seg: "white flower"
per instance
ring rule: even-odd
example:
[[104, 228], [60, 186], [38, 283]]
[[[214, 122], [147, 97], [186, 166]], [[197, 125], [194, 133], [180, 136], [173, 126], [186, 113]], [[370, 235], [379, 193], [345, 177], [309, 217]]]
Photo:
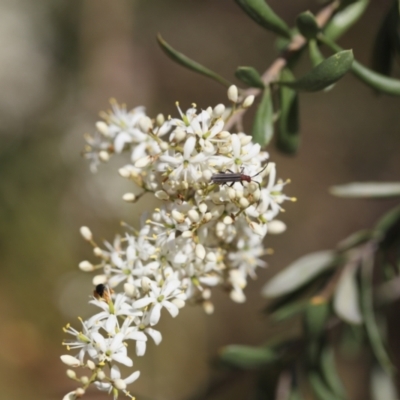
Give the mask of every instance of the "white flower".
[[123, 333], [118, 333], [113, 337], [108, 338], [104, 338], [99, 332], [92, 333], [93, 347], [88, 350], [89, 355], [94, 359], [98, 359], [100, 363], [101, 362], [110, 362], [114, 360], [129, 367], [133, 365], [132, 359], [127, 356], [127, 349], [123, 342]]
[[124, 316], [134, 318], [142, 315], [142, 312], [133, 308], [128, 302], [128, 298], [123, 294], [117, 294], [114, 301], [110, 305], [104, 301], [95, 298], [89, 302], [94, 305], [103, 309], [103, 311], [99, 313], [92, 316], [87, 322], [89, 328], [96, 324], [100, 324], [108, 333], [113, 333], [118, 325], [118, 316]]
[[134, 302], [133, 306], [138, 309], [144, 308], [151, 305], [151, 309], [147, 312], [149, 321], [152, 326], [158, 323], [161, 313], [162, 306], [166, 308], [173, 318], [179, 314], [179, 309], [171, 300], [177, 298], [183, 300], [187, 298], [180, 288], [181, 284], [179, 280], [173, 277], [166, 280], [162, 287], [157, 286], [156, 282], [151, 282], [151, 290], [147, 296]]
[[114, 400], [118, 398], [118, 390], [123, 390], [125, 394], [127, 394], [125, 390], [127, 385], [131, 384], [138, 379], [140, 375], [140, 371], [135, 371], [125, 379], [121, 379], [121, 374], [119, 369], [117, 365], [113, 365], [110, 371], [111, 382], [105, 382], [95, 381], [95, 384], [98, 389], [102, 391], [108, 391], [110, 394], [113, 388], [118, 389], [114, 395]]

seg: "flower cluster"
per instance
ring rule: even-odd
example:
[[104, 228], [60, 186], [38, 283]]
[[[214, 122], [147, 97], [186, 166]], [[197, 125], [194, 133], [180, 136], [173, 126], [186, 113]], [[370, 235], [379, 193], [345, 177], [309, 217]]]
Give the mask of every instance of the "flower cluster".
[[[236, 111], [251, 106], [253, 95], [238, 103], [237, 87], [233, 86], [227, 92], [232, 105], [228, 108], [221, 104], [199, 111], [194, 105], [184, 113], [177, 104], [179, 117], [165, 119], [162, 114], [151, 120], [142, 107], [129, 111], [112, 101], [112, 111], [103, 115], [104, 121], [98, 122], [95, 135], [87, 137], [85, 155], [94, 170], [113, 155], [126, 151], [130, 153], [130, 163], [119, 170], [121, 176], [134, 182], [140, 189], [140, 194], [126, 193], [123, 200], [134, 202], [146, 194], [152, 194], [162, 202], [162, 206], [143, 216], [139, 230], [129, 227], [123, 236], [119, 236], [102, 248], [94, 241], [91, 231], [84, 226], [81, 230], [83, 237], [93, 245], [97, 263], [82, 261], [79, 267], [84, 271], [101, 271], [94, 279], [96, 289], [92, 304], [100, 308], [100, 312], [82, 323], [80, 332], [67, 325], [65, 329], [74, 339], [63, 344], [78, 351], [75, 357], [63, 355], [63, 361], [70, 366], [82, 366], [91, 369], [91, 378], [78, 378], [72, 369], [68, 374], [84, 386], [67, 395], [66, 400], [81, 396], [88, 384], [93, 382], [101, 390], [112, 392], [115, 399], [121, 389], [127, 396], [126, 385], [139, 377], [139, 371], [122, 380], [116, 362], [132, 367], [133, 363], [127, 352], [127, 341], [135, 340], [136, 356], [144, 356], [149, 336], [158, 345], [161, 341], [161, 333], [153, 328], [158, 322], [164, 307], [174, 318], [187, 302], [202, 304], [206, 312], [212, 313], [211, 288], [218, 285], [226, 290], [234, 302], [245, 302], [244, 290], [248, 277], [255, 278], [256, 268], [265, 266], [263, 240], [267, 232], [278, 233], [286, 228], [277, 218], [283, 202], [289, 199], [282, 191], [286, 182], [276, 180], [276, 165], [268, 160], [269, 156], [243, 132], [233, 133], [223, 129], [226, 123]], [[110, 368], [110, 376], [106, 376], [104, 368], [107, 364]]]

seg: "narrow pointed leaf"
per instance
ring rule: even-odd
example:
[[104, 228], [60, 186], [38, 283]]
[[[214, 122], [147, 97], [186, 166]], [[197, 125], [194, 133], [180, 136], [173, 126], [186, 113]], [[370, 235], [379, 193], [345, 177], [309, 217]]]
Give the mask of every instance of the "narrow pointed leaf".
[[279, 81], [278, 83], [292, 88], [297, 90], [311, 92], [322, 90], [336, 82], [350, 69], [354, 59], [352, 50], [346, 50], [337, 53], [325, 60], [315, 67], [307, 74], [301, 78], [295, 81]]
[[371, 230], [361, 230], [352, 234], [338, 243], [337, 247], [339, 251], [344, 252], [360, 245], [373, 238], [375, 233]]
[[240, 80], [247, 85], [251, 87], [255, 87], [259, 88], [264, 89], [265, 86], [258, 71], [252, 67], [244, 66], [242, 67], [238, 67], [235, 73], [235, 76]]
[[263, 366], [267, 365], [277, 360], [278, 356], [274, 350], [270, 348], [266, 347], [255, 347], [240, 345], [231, 345], [225, 347], [221, 349], [220, 354], [220, 359], [229, 365], [245, 369], [252, 369], [259, 368]]
[[291, 33], [290, 29], [286, 23], [276, 14], [264, 0], [235, 0], [238, 5], [256, 22], [260, 25], [266, 29], [271, 31], [279, 35], [287, 38], [291, 38]]
[[[297, 91], [285, 86], [281, 86], [279, 91], [280, 107], [280, 113], [278, 125], [277, 148], [283, 152], [289, 154], [293, 154], [297, 152], [300, 143], [299, 128], [299, 97]], [[284, 69], [281, 74], [281, 79], [288, 81], [294, 80], [293, 75], [289, 69]]]
[[366, 9], [369, 3], [369, 0], [359, 0], [346, 6], [342, 9], [337, 12], [331, 19], [327, 25], [324, 30], [325, 35], [331, 39], [335, 40], [342, 36], [362, 15]]
[[305, 330], [309, 338], [315, 338], [320, 336], [323, 331], [328, 318], [330, 314], [330, 308], [327, 299], [317, 297], [312, 299], [309, 303], [304, 316], [304, 320]]
[[307, 11], [302, 13], [296, 18], [296, 25], [298, 29], [302, 36], [303, 36], [308, 40], [315, 39], [320, 30], [320, 29], [316, 21], [315, 17], [311, 12]]
[[305, 311], [309, 303], [309, 300], [304, 300], [300, 301], [297, 301], [293, 303], [288, 304], [280, 308], [269, 316], [271, 319], [277, 322], [283, 321], [301, 313]]
[[335, 395], [339, 398], [344, 400], [348, 399], [342, 382], [337, 371], [335, 360], [334, 350], [330, 347], [325, 347], [321, 353], [321, 362], [320, 360], [321, 373], [325, 382]]
[[384, 75], [389, 76], [391, 71], [392, 63], [394, 52], [393, 34], [397, 35], [396, 29], [398, 24], [399, 16], [397, 5], [394, 3], [384, 17], [375, 38], [372, 54], [372, 69], [377, 72]]
[[363, 321], [363, 317], [360, 309], [359, 298], [359, 292], [356, 278], [357, 268], [353, 266], [345, 266], [338, 283], [335, 291], [333, 304], [336, 314], [343, 320], [351, 324], [360, 325]]
[[273, 116], [273, 109], [272, 96], [270, 88], [266, 87], [263, 92], [262, 96], [261, 101], [257, 109], [253, 124], [252, 133], [253, 140], [258, 143], [263, 147], [269, 143], [273, 136], [273, 123], [274, 125]]
[[361, 270], [361, 298], [363, 314], [368, 337], [373, 353], [381, 366], [390, 377], [393, 373], [394, 369], [384, 345], [381, 333], [375, 319], [373, 301], [373, 258], [364, 258]]
[[311, 253], [302, 257], [295, 261], [282, 271], [273, 277], [263, 288], [262, 293], [265, 297], [272, 298], [281, 296], [285, 294], [290, 293], [307, 283], [326, 270], [334, 266], [335, 258], [335, 253], [332, 251], [318, 251], [320, 252]]
[[321, 400], [343, 400], [343, 399], [334, 394], [328, 386], [317, 372], [310, 372], [308, 375], [308, 380], [309, 378], [310, 385], [315, 395], [316, 399]]
[[[360, 80], [365, 83], [372, 88], [379, 91], [389, 95], [400, 96], [400, 80], [388, 77], [373, 71], [355, 60], [354, 61], [351, 66], [351, 72]], [[320, 40], [322, 41], [334, 51], [341, 51], [342, 49], [335, 43], [325, 36], [319, 36]]]
[[339, 197], [367, 198], [384, 198], [395, 197], [400, 196], [400, 182], [355, 182], [349, 184], [334, 186], [330, 189], [330, 193]]
[[375, 228], [375, 231], [382, 236], [381, 245], [388, 245], [399, 238], [400, 234], [400, 206], [397, 206], [385, 214], [378, 222]]
[[318, 46], [318, 45], [317, 41], [313, 39], [309, 41], [308, 46], [310, 59], [312, 63], [313, 66], [315, 67], [325, 60], [325, 58], [322, 54]]
[[191, 70], [208, 77], [227, 87], [231, 86], [231, 83], [213, 71], [197, 62], [193, 60], [181, 53], [176, 50], [165, 41], [160, 34], [157, 37], [158, 43], [163, 51], [174, 61], [179, 64]]

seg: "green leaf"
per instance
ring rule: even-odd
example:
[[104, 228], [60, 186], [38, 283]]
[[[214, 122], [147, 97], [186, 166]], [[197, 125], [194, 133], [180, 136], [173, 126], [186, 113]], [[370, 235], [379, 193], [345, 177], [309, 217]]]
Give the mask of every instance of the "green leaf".
[[390, 244], [399, 237], [400, 233], [400, 206], [397, 206], [385, 214], [378, 222], [375, 228], [375, 230], [377, 233], [382, 235], [382, 241], [381, 245], [385, 245]]
[[384, 17], [375, 38], [372, 55], [372, 69], [381, 74], [389, 76], [391, 71], [393, 57], [395, 44], [394, 41], [394, 35], [398, 35], [396, 31], [399, 18], [398, 8], [395, 2]]
[[344, 8], [340, 10], [334, 15], [326, 26], [324, 30], [324, 34], [331, 39], [335, 40], [342, 36], [362, 15], [366, 9], [369, 3], [369, 0], [359, 0], [348, 5]]
[[344, 252], [358, 246], [375, 237], [375, 235], [374, 231], [370, 230], [361, 230], [352, 234], [337, 244], [338, 251]]
[[317, 297], [313, 297], [309, 303], [304, 316], [304, 324], [306, 333], [309, 338], [315, 338], [320, 336], [324, 330], [325, 325], [329, 317], [330, 313], [330, 307], [328, 302], [325, 298]]
[[271, 31], [279, 35], [291, 39], [291, 33], [290, 29], [287, 25], [270, 7], [264, 0], [235, 0], [238, 5], [256, 22], [260, 25], [266, 29]]
[[381, 399], [390, 400], [398, 400], [399, 396], [397, 394], [396, 385], [394, 384], [393, 379], [389, 376], [379, 367], [375, 367], [372, 371], [371, 382], [371, 395], [372, 400], [383, 400]]
[[312, 64], [315, 67], [325, 60], [325, 58], [322, 54], [319, 48], [318, 44], [316, 40], [313, 39], [308, 42], [309, 53]]
[[369, 258], [365, 257], [362, 264], [361, 273], [361, 300], [367, 335], [373, 352], [381, 367], [385, 370], [388, 375], [392, 376], [394, 369], [383, 343], [380, 331], [375, 320], [373, 304], [373, 258], [372, 254]]
[[270, 298], [278, 297], [294, 291], [307, 283], [326, 270], [332, 268], [335, 263], [335, 252], [328, 250], [330, 251], [322, 251], [311, 253], [300, 258], [295, 261], [282, 271], [276, 275], [263, 287], [262, 292], [263, 296]]
[[273, 127], [274, 123], [273, 118], [273, 109], [272, 96], [271, 91], [269, 86], [264, 89], [262, 96], [261, 101], [257, 109], [255, 117], [253, 122], [252, 135], [254, 142], [259, 143], [263, 147], [267, 145], [271, 140], [273, 136]]
[[247, 85], [251, 87], [255, 87], [259, 88], [264, 89], [265, 86], [260, 75], [257, 70], [252, 67], [244, 66], [242, 67], [238, 67], [235, 73], [235, 76], [240, 80]]
[[345, 390], [337, 371], [334, 352], [333, 348], [329, 347], [325, 347], [321, 353], [321, 358], [320, 362], [321, 372], [323, 378], [326, 383], [335, 395], [344, 400], [348, 398], [345, 392]]
[[397, 206], [384, 215], [378, 222], [376, 226], [377, 230], [383, 232], [381, 233], [385, 233], [390, 230], [391, 230], [393, 226], [397, 225], [400, 219], [400, 206]]
[[278, 84], [285, 85], [297, 90], [312, 92], [322, 90], [336, 82], [350, 69], [354, 59], [352, 50], [344, 50], [346, 51], [341, 51], [328, 58], [315, 67], [307, 74], [301, 78], [295, 81], [279, 81]]
[[315, 395], [318, 400], [342, 400], [342, 399], [333, 393], [320, 376], [317, 372], [311, 372], [308, 374], [308, 378], [312, 389]]
[[191, 70], [208, 77], [227, 87], [231, 86], [231, 83], [216, 73], [193, 60], [181, 53], [176, 50], [172, 47], [158, 34], [157, 39], [158, 43], [167, 56], [177, 63]]
[[330, 193], [339, 197], [358, 198], [382, 198], [395, 197], [400, 196], [400, 182], [366, 182], [362, 183], [358, 182], [354, 182], [349, 184], [334, 186], [330, 188]]
[[256, 369], [269, 364], [277, 360], [278, 356], [274, 350], [270, 348], [266, 347], [255, 347], [240, 345], [232, 345], [224, 347], [220, 350], [220, 359], [229, 365], [245, 369]]
[[296, 19], [296, 25], [298, 29], [302, 36], [303, 36], [308, 40], [315, 39], [320, 30], [314, 15], [309, 11], [307, 11], [298, 15]]
[[360, 325], [363, 321], [363, 317], [360, 309], [359, 300], [359, 292], [357, 282], [357, 265], [345, 265], [335, 291], [333, 304], [335, 312], [341, 319], [350, 324]]
[[303, 300], [299, 301], [294, 302], [296, 303], [291, 303], [284, 306], [280, 308], [269, 316], [271, 319], [277, 322], [280, 322], [290, 318], [305, 311], [306, 310], [309, 303], [309, 300]]
[[[354, 61], [351, 66], [351, 72], [360, 80], [365, 83], [372, 88], [379, 91], [389, 95], [400, 96], [400, 80], [384, 76], [384, 75], [377, 73], [366, 67], [355, 60]], [[334, 51], [341, 51], [342, 49], [335, 43], [325, 36], [319, 35], [319, 39], [325, 44], [330, 47]]]
[[[285, 153], [290, 154], [296, 153], [300, 144], [299, 127], [299, 99], [296, 91], [286, 86], [281, 86], [279, 91], [280, 107], [280, 114], [278, 124], [278, 128], [277, 145], [278, 149]], [[290, 70], [286, 68], [281, 72], [281, 79], [288, 81], [295, 80]]]

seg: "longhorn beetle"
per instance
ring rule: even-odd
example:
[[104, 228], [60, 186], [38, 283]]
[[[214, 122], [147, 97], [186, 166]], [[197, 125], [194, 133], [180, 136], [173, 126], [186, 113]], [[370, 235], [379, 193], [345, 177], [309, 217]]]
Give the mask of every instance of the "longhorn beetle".
[[227, 185], [229, 182], [231, 187], [235, 184], [233, 183], [240, 182], [243, 186], [243, 181], [249, 182], [253, 182], [257, 183], [261, 191], [261, 184], [258, 182], [252, 179], [257, 176], [265, 170], [268, 164], [266, 166], [253, 176], [248, 176], [250, 175], [243, 174], [244, 168], [243, 166], [240, 173], [236, 173], [230, 170], [226, 170], [230, 173], [225, 172], [213, 174], [211, 177], [211, 181], [215, 184], [222, 185]]

